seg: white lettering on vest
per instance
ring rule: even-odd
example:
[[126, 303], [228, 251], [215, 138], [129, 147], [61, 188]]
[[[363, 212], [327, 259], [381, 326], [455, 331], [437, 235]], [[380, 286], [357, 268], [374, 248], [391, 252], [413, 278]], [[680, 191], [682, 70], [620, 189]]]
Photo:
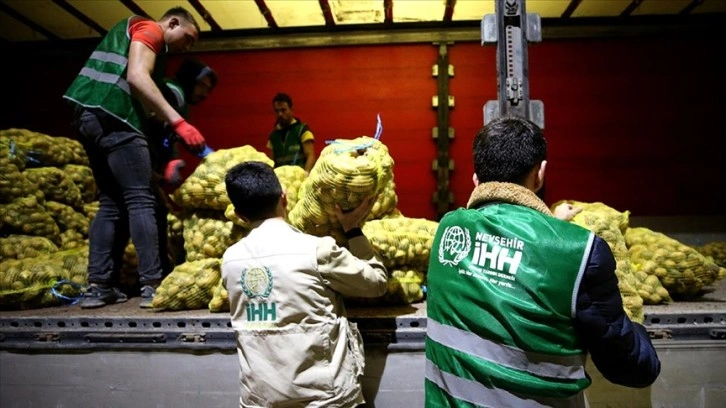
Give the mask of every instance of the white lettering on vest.
[[[487, 267], [487, 260], [489, 260], [488, 267], [490, 269], [505, 272], [505, 265], [508, 265], [507, 272], [511, 275], [516, 275], [518, 269], [522, 258], [522, 251], [516, 249], [510, 256], [510, 249], [498, 245], [494, 243], [488, 244], [479, 240], [480, 237], [478, 233], [474, 251], [472, 262], [482, 267]], [[524, 244], [515, 238], [514, 240], [520, 242], [504, 242], [514, 244]], [[502, 241], [511, 241], [505, 240]]]

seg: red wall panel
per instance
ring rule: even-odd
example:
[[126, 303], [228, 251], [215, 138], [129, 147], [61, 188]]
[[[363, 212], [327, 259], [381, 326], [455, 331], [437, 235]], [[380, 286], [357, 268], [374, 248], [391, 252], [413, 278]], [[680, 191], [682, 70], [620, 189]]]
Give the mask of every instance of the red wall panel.
[[[726, 109], [723, 53], [713, 40], [694, 41], [685, 39], [653, 38], [641, 39], [547, 41], [529, 46], [530, 96], [545, 103], [545, 135], [548, 140], [548, 166], [545, 198], [548, 203], [563, 199], [603, 202], [621, 210], [628, 210], [637, 215], [723, 214], [724, 166], [724, 131], [718, 120]], [[459, 205], [465, 204], [472, 187], [471, 145], [482, 120], [482, 107], [487, 100], [496, 99], [495, 46], [482, 48], [477, 44], [458, 44], [451, 48], [452, 63], [456, 66], [456, 76], [451, 83], [451, 91], [458, 101], [450, 119], [457, 132], [454, 155], [458, 168], [452, 179], [452, 187]]]
[[[562, 199], [603, 202], [621, 210], [630, 210], [637, 215], [696, 215], [723, 214], [724, 132], [719, 120], [726, 108], [726, 85], [723, 50], [715, 39], [679, 39], [662, 37], [637, 39], [561, 40], [529, 45], [531, 97], [545, 102], [545, 132], [550, 150], [545, 199], [550, 203]], [[431, 44], [408, 44], [204, 53], [191, 55], [208, 63], [219, 73], [219, 86], [205, 103], [191, 109], [191, 118], [215, 149], [249, 144], [264, 152], [267, 135], [274, 122], [270, 99], [278, 90], [293, 96], [295, 113], [310, 125], [316, 136], [316, 148], [320, 152], [326, 140], [373, 134], [379, 112], [384, 126], [383, 139], [396, 162], [394, 170], [401, 210], [407, 216], [436, 218], [432, 197], [436, 186], [435, 173], [430, 169], [437, 152], [430, 130], [436, 126], [436, 112], [431, 106], [431, 97], [437, 94], [437, 80], [431, 74], [439, 48]], [[60, 97], [89, 54], [89, 50], [53, 56], [51, 71], [47, 55], [22, 55], [10, 59], [24, 63], [2, 66], [8, 96], [3, 102], [0, 128], [23, 127], [55, 135], [71, 135], [70, 110]], [[449, 151], [455, 163], [450, 186], [455, 196], [455, 207], [465, 205], [472, 188], [472, 140], [483, 121], [482, 109], [486, 101], [496, 99], [495, 47], [469, 43], [458, 43], [448, 47], [450, 63], [456, 67], [449, 89], [457, 102], [449, 117], [456, 134]], [[170, 58], [170, 73], [182, 57]]]
[[436, 93], [436, 81], [431, 75], [431, 67], [435, 62], [437, 49], [431, 45], [400, 45], [313, 49], [291, 49], [200, 54], [195, 56], [204, 61], [219, 73], [218, 87], [207, 101], [192, 110], [192, 120], [206, 136], [213, 148], [225, 148], [247, 144], [266, 152], [267, 137], [274, 124], [272, 101], [274, 94], [281, 91], [292, 95], [295, 114], [309, 124], [315, 135], [318, 153], [325, 145], [325, 141], [338, 138], [351, 139], [364, 135], [371, 136], [375, 134], [377, 115], [381, 116], [384, 129], [381, 139], [387, 146], [395, 162], [394, 171], [400, 205], [407, 216], [431, 218], [435, 216], [431, 200], [436, 183], [430, 168], [436, 150], [431, 135], [431, 128], [436, 126], [436, 115], [430, 105], [431, 96]]

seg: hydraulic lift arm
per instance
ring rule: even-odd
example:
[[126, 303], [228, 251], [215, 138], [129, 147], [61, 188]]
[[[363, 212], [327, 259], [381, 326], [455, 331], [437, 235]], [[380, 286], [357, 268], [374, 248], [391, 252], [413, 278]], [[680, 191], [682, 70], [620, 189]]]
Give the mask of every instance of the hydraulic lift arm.
[[484, 107], [484, 125], [498, 117], [516, 116], [528, 119], [544, 129], [544, 104], [538, 100], [531, 101], [529, 97], [529, 88], [527, 46], [528, 42], [541, 42], [541, 29], [540, 16], [532, 13], [528, 14], [525, 9], [525, 0], [495, 0], [495, 14], [484, 15], [481, 25], [481, 45], [497, 43], [497, 49], [498, 101], [487, 101]]

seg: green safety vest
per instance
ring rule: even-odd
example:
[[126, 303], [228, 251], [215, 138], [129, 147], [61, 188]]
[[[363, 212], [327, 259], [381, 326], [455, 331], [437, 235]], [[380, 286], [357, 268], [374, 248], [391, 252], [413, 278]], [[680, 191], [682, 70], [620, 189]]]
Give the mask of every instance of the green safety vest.
[[189, 107], [186, 101], [185, 93], [183, 89], [179, 83], [171, 79], [164, 79], [164, 85], [168, 88], [162, 92], [167, 100], [171, 105], [180, 115], [186, 119], [188, 119], [188, 113]]
[[591, 384], [584, 370], [586, 352], [581, 349], [572, 322], [575, 314], [576, 294], [587, 263], [594, 236], [590, 231], [526, 207], [496, 202], [477, 209], [461, 209], [450, 212], [441, 220], [432, 246], [428, 276], [425, 403], [430, 407], [450, 406], [459, 407], [487, 406], [492, 407], [576, 406], [583, 397], [581, 391]]
[[[131, 39], [128, 32], [131, 20], [139, 17], [133, 16], [125, 20], [121, 21], [111, 28], [107, 34], [93, 52], [63, 97], [81, 106], [88, 108], [99, 108], [130, 126], [138, 132], [144, 133], [146, 113], [140, 103], [133, 97], [128, 83], [126, 79], [129, 49]], [[164, 58], [166, 51], [157, 56], [153, 77], [158, 85], [164, 69]]]
[[295, 165], [304, 167], [305, 163], [305, 157], [302, 148], [301, 138], [304, 133], [309, 130], [308, 126], [298, 120], [298, 121], [286, 127], [276, 129], [272, 131], [269, 138], [275, 160], [275, 167], [286, 165]]

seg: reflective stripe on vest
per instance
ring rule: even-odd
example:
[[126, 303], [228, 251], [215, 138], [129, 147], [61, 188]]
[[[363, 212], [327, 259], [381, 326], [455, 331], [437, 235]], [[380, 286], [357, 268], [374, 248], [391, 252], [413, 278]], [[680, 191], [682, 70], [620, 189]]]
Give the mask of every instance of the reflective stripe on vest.
[[96, 50], [91, 54], [90, 59], [99, 61], [104, 62], [111, 62], [123, 67], [126, 67], [128, 60], [125, 56], [115, 53], [100, 51]]
[[578, 407], [584, 406], [584, 395], [580, 393], [569, 398], [555, 398], [527, 396], [510, 392], [503, 389], [491, 389], [480, 383], [458, 377], [440, 370], [434, 363], [427, 359], [425, 371], [426, 379], [430, 381], [453, 397], [478, 406], [488, 407], [546, 408], [553, 407], [559, 408]]
[[558, 356], [524, 351], [518, 348], [496, 343], [480, 337], [475, 334], [454, 327], [441, 324], [428, 318], [426, 334], [428, 338], [452, 349], [458, 350], [469, 355], [495, 363], [499, 365], [522, 371], [528, 372], [540, 377], [545, 377], [569, 380], [577, 380], [586, 378], [584, 366], [586, 355], [582, 354], [567, 356]]
[[96, 81], [115, 85], [126, 93], [130, 95], [130, 88], [126, 80], [119, 76], [114, 74], [100, 72], [91, 68], [85, 67], [81, 69], [80, 74]]
[[[131, 39], [128, 31], [130, 24], [140, 17], [134, 16], [119, 22], [110, 29], [90, 56], [77, 76], [63, 96], [66, 99], [86, 108], [100, 109], [129, 126], [137, 132], [142, 133], [146, 130], [147, 113], [139, 100], [133, 97], [129, 84], [125, 77], [129, 61], [128, 55]], [[164, 69], [164, 59], [167, 48], [156, 56], [152, 77], [158, 84]]]

